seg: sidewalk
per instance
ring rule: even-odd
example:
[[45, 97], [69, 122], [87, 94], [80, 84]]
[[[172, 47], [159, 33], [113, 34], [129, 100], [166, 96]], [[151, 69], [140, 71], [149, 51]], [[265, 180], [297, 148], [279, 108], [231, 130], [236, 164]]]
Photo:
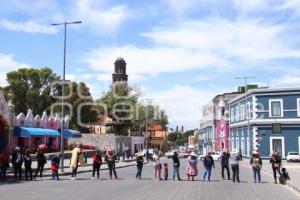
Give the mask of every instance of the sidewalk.
[[[289, 175], [291, 179], [290, 181], [287, 181], [287, 185], [292, 189], [297, 192], [300, 193], [300, 163], [289, 163], [285, 161], [282, 161], [282, 167], [286, 168]], [[270, 164], [269, 160], [263, 160], [263, 164], [262, 171], [263, 172], [273, 177], [273, 173], [271, 164]], [[250, 160], [248, 159], [244, 159], [242, 163], [244, 164], [242, 165], [249, 165]]]

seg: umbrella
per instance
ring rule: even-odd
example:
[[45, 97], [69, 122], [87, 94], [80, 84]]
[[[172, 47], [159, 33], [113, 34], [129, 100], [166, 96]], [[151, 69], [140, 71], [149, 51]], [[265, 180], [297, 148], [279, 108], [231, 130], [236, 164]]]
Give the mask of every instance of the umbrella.
[[40, 149], [47, 149], [47, 145], [45, 144], [41, 144], [37, 147]]

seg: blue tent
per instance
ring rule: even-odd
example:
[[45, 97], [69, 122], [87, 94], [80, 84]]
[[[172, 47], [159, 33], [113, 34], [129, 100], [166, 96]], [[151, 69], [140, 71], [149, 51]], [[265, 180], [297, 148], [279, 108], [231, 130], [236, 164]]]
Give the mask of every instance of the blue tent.
[[45, 136], [56, 137], [60, 136], [60, 133], [58, 131], [49, 129], [42, 128], [24, 127], [14, 127], [14, 135], [20, 137], [30, 137], [34, 136], [39, 137]]

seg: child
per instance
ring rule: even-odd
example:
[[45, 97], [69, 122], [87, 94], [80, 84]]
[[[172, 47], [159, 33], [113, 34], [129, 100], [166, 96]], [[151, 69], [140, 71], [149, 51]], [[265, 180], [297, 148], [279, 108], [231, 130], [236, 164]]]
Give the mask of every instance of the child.
[[164, 171], [164, 176], [165, 180], [168, 180], [168, 164], [166, 163], [164, 163], [164, 169], [163, 167]]
[[92, 178], [90, 179], [94, 180], [95, 174], [97, 171], [97, 178], [99, 181], [100, 177], [100, 168], [102, 164], [102, 158], [101, 153], [102, 152], [98, 151], [94, 154], [93, 159], [93, 169]]
[[[30, 154], [30, 150], [27, 149], [24, 156], [25, 170], [25, 175], [26, 181], [31, 180], [31, 181], [33, 180], [32, 171], [32, 166], [31, 168], [32, 163], [32, 159]], [[29, 174], [29, 178], [28, 176]]]
[[59, 153], [59, 154], [52, 157], [51, 162], [52, 179], [53, 180], [59, 180], [58, 170], [61, 157], [62, 157], [62, 154]]
[[285, 185], [287, 180], [291, 180], [290, 179], [288, 172], [287, 173], [286, 168], [282, 168], [282, 172], [279, 178], [279, 182], [283, 185]]

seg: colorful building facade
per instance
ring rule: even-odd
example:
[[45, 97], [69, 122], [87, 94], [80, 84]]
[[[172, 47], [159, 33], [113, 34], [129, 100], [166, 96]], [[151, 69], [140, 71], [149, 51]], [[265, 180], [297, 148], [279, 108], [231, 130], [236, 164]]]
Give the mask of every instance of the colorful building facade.
[[205, 154], [208, 152], [217, 151], [222, 151], [229, 148], [229, 110], [228, 112], [229, 107], [228, 102], [240, 94], [240, 92], [234, 92], [228, 93], [220, 94], [213, 98], [208, 104], [203, 107], [203, 117], [200, 122], [200, 127], [201, 135], [199, 138], [199, 143], [201, 143], [201, 147], [199, 147], [199, 151]]
[[245, 94], [239, 96], [229, 102], [230, 116], [230, 134], [231, 148], [239, 149], [244, 156], [251, 156], [251, 152], [254, 150], [259, 150], [263, 158], [268, 158], [273, 151], [277, 151], [284, 159], [289, 151], [295, 151], [300, 153], [300, 88], [287, 88], [285, 89], [256, 89], [250, 90]]

